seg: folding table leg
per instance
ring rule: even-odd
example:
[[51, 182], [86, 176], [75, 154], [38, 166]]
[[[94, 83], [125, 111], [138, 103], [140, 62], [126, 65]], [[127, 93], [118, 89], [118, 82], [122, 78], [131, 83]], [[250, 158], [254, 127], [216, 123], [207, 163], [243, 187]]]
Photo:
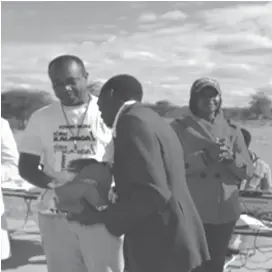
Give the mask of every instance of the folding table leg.
[[24, 219], [24, 223], [23, 224], [22, 229], [25, 230], [26, 226], [27, 225], [31, 210], [32, 199], [24, 198], [24, 201], [26, 205], [27, 211], [26, 209], [26, 214]]
[[26, 213], [25, 215], [23, 224], [19, 227], [10, 230], [10, 233], [15, 233], [22, 232], [26, 231], [26, 226], [28, 222], [31, 211], [31, 207], [32, 201], [34, 199], [25, 197], [23, 198], [26, 205]]

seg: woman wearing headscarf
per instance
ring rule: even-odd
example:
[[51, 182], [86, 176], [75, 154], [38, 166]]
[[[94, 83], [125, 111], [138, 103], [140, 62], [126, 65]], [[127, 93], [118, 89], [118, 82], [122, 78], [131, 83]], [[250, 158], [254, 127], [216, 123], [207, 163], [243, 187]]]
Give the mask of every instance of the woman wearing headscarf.
[[224, 268], [225, 258], [232, 233], [240, 214], [239, 191], [238, 186], [242, 180], [250, 178], [253, 173], [253, 166], [240, 129], [230, 121], [226, 120], [221, 109], [222, 101], [220, 86], [218, 82], [210, 78], [200, 78], [194, 82], [191, 88], [189, 107], [189, 111], [186, 117], [182, 117], [173, 121], [172, 126], [176, 132], [183, 146], [184, 151], [187, 183], [201, 218], [203, 222], [211, 256], [211, 260], [207, 264], [207, 271], [212, 272], [222, 272]]

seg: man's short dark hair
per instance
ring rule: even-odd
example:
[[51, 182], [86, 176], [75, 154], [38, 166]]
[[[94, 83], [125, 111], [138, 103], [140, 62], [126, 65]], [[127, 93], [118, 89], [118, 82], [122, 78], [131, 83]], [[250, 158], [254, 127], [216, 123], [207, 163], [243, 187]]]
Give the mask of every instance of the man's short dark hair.
[[101, 90], [101, 94], [102, 93], [106, 91], [112, 90], [112, 96], [115, 96], [124, 101], [132, 100], [141, 101], [143, 96], [143, 89], [141, 83], [134, 77], [130, 75], [126, 74], [120, 74], [122, 75], [117, 75], [109, 79], [103, 86]]
[[246, 146], [249, 147], [249, 146], [251, 142], [251, 137], [252, 139], [251, 134], [248, 130], [247, 130], [243, 128], [241, 128], [241, 131], [243, 135]]
[[78, 64], [82, 69], [83, 72], [86, 72], [85, 66], [83, 62], [79, 57], [72, 55], [61, 55], [55, 58], [49, 63], [48, 68], [48, 72], [50, 75], [50, 70], [51, 70], [53, 66], [58, 66], [60, 67], [65, 64], [70, 62], [74, 62]]

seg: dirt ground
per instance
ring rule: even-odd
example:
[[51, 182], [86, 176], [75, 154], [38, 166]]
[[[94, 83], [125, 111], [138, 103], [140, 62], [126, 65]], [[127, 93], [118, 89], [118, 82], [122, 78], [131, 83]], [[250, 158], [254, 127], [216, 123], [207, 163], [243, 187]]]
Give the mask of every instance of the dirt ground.
[[[31, 219], [24, 230], [21, 228], [22, 224], [22, 220], [14, 219], [9, 219], [9, 225], [11, 229], [15, 228], [19, 230], [12, 234], [12, 257], [8, 260], [2, 263], [2, 267], [1, 271], [12, 272], [47, 272], [46, 265], [46, 261], [43, 250], [40, 243], [40, 236], [36, 225]], [[246, 259], [245, 257], [239, 258], [225, 271], [227, 272], [248, 272], [252, 271], [259, 272], [272, 272], [272, 238], [259, 237], [256, 241], [252, 236], [247, 236], [246, 247], [251, 247], [255, 243], [258, 248], [252, 257]]]
[[11, 258], [1, 263], [1, 271], [14, 272], [47, 272], [46, 265], [46, 260], [40, 241], [40, 237], [38, 229], [36, 225], [33, 221], [29, 221], [24, 231], [21, 227], [24, 220], [12, 219], [8, 220], [10, 230], [11, 229], [18, 229], [18, 231], [12, 233], [12, 245], [11, 243], [12, 250], [12, 254]]

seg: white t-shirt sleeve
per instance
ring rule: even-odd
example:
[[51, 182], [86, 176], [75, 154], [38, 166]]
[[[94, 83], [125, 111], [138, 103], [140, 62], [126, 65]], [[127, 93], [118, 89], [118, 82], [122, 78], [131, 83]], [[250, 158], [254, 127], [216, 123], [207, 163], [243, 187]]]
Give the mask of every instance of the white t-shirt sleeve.
[[99, 116], [98, 120], [99, 124], [98, 129], [98, 134], [102, 139], [103, 145], [104, 143], [105, 153], [102, 159], [104, 162], [108, 162], [113, 163], [114, 155], [114, 144], [112, 134], [112, 130], [106, 126], [101, 117]]
[[40, 128], [43, 123], [45, 123], [37, 112], [34, 112], [30, 118], [26, 128], [23, 133], [23, 137], [20, 146], [20, 152], [25, 153], [31, 154], [39, 156], [42, 156], [42, 142], [41, 137], [42, 137], [41, 133]]
[[105, 144], [105, 153], [102, 160], [105, 162], [108, 162], [112, 164], [114, 161], [114, 144], [112, 139], [106, 146]]
[[91, 107], [92, 111], [91, 116], [92, 114], [92, 119], [96, 121], [92, 123], [95, 124], [95, 128], [91, 131], [95, 132], [95, 136], [100, 143], [103, 147], [103, 152], [102, 156], [98, 156], [102, 158], [102, 161], [107, 162], [113, 163], [114, 157], [114, 147], [112, 129], [106, 126], [101, 116], [101, 112], [99, 110], [97, 103], [98, 98], [96, 97], [91, 98], [93, 99]]
[[19, 156], [16, 142], [9, 124], [5, 119], [1, 118], [1, 172], [1, 182], [5, 182], [17, 176], [18, 174], [18, 162]]

